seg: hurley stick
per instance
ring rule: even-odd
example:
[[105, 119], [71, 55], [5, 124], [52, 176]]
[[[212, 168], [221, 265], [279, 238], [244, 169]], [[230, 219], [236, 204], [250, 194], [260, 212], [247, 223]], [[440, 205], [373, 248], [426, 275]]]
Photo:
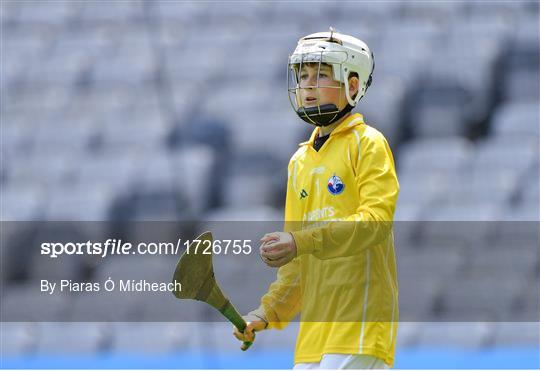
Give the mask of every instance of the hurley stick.
[[[216, 281], [214, 274], [212, 260], [212, 249], [213, 237], [211, 232], [207, 231], [202, 234], [193, 241], [181, 257], [176, 267], [173, 278], [173, 283], [178, 282], [181, 284], [181, 291], [174, 291], [174, 295], [179, 299], [193, 299], [205, 302], [215, 308], [237, 327], [240, 332], [244, 331], [247, 325], [245, 321], [238, 312], [229, 300], [222, 292]], [[244, 342], [245, 350], [251, 346], [252, 342]]]

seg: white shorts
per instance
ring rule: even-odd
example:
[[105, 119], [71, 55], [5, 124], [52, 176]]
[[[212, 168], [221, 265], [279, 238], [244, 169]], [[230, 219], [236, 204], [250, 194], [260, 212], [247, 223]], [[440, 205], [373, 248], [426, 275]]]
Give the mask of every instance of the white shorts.
[[368, 355], [333, 354], [324, 354], [320, 362], [316, 363], [296, 363], [293, 369], [297, 370], [312, 369], [389, 369], [389, 367], [380, 359], [376, 357]]

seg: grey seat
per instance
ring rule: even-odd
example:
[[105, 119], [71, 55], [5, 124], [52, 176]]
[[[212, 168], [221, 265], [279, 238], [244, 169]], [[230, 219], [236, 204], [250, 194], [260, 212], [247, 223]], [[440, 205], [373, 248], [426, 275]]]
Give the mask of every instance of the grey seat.
[[[540, 322], [540, 315], [539, 317], [540, 309], [540, 298], [538, 293], [531, 293], [524, 290], [521, 295], [520, 306], [515, 310], [516, 318], [522, 321], [536, 321], [536, 323]], [[536, 280], [538, 286], [540, 282], [537, 275]]]
[[[246, 116], [247, 120], [243, 122], [243, 129], [237, 135], [237, 141], [235, 140], [238, 150], [243, 152], [252, 151], [267, 151], [277, 158], [284, 168], [286, 166], [290, 158], [298, 148], [298, 144], [308, 139], [303, 133], [311, 129], [306, 123], [300, 120], [290, 107], [289, 102], [283, 102], [283, 105], [278, 109], [273, 109], [269, 107], [265, 107], [258, 112], [261, 117], [256, 124]], [[270, 138], [265, 134], [261, 134], [261, 130], [267, 132]], [[275, 132], [275, 140], [271, 139], [274, 135]]]
[[57, 86], [64, 87], [65, 90], [69, 90], [71, 86], [75, 85], [84, 74], [89, 62], [88, 58], [89, 56], [88, 50], [71, 48], [69, 49], [64, 48], [62, 55], [55, 53], [47, 57], [40, 63], [31, 63], [24, 78], [27, 81], [32, 81], [36, 84], [47, 86]]
[[[242, 207], [260, 205], [274, 206], [278, 203], [282, 203], [281, 196], [278, 192], [285, 181], [286, 175], [286, 164], [282, 162], [270, 153], [258, 151], [256, 152], [239, 153], [233, 160], [234, 166], [224, 184], [224, 196], [225, 206], [230, 207]], [[282, 176], [275, 176], [281, 172]]]
[[[418, 221], [424, 206], [429, 202], [422, 203], [422, 201], [417, 202], [411, 199], [405, 200], [402, 198], [397, 200], [398, 201], [394, 215], [394, 220], [403, 223], [398, 223], [397, 226], [403, 225], [407, 225], [406, 221]], [[403, 230], [407, 231], [407, 227]], [[404, 238], [408, 238], [404, 234]]]
[[501, 15], [511, 15], [517, 17], [523, 17], [532, 11], [534, 13], [534, 7], [533, 3], [523, 2], [512, 3], [506, 2], [502, 3], [496, 2], [490, 2], [488, 7], [487, 4], [477, 3], [469, 3], [464, 6], [464, 12], [472, 14], [478, 17], [483, 16], [489, 19], [502, 19]]
[[12, 164], [11, 158], [16, 158], [22, 155], [24, 155], [33, 147], [35, 134], [31, 122], [33, 118], [31, 113], [14, 111], [12, 112], [3, 113], [3, 120], [2, 135], [4, 140], [3, 149], [3, 153], [6, 158], [3, 171], [9, 171]]
[[425, 173], [429, 175], [430, 172], [445, 173], [454, 172], [463, 168], [469, 161], [474, 148], [471, 142], [461, 137], [450, 137], [448, 138], [426, 139], [418, 139], [410, 142], [401, 147], [399, 152], [398, 165], [398, 170], [405, 173], [413, 171], [417, 173]]
[[421, 226], [420, 237], [423, 244], [433, 244], [436, 246], [440, 246], [445, 243], [470, 244], [478, 244], [483, 242], [492, 232], [495, 226], [494, 222], [500, 220], [502, 213], [502, 207], [490, 203], [486, 204], [479, 203], [473, 204], [459, 204], [445, 203], [435, 200], [425, 209], [419, 220], [428, 221]]
[[[194, 164], [192, 169], [178, 168], [177, 153], [156, 148], [147, 151], [146, 156], [138, 159], [138, 166], [134, 169], [132, 182], [135, 189], [144, 190], [150, 190], [158, 188], [165, 190], [180, 188], [180, 184], [178, 175], [179, 173], [186, 177], [192, 176], [193, 169], [198, 167]], [[201, 155], [201, 163], [206, 159]]]
[[105, 23], [110, 22], [118, 22], [123, 21], [129, 23], [130, 20], [133, 21], [142, 17], [143, 8], [141, 3], [122, 3], [114, 4], [109, 8], [105, 8], [101, 7], [97, 4], [85, 3], [81, 8], [78, 14], [79, 21], [94, 22], [98, 23], [101, 22]]
[[[193, 168], [186, 169], [178, 166], [175, 152], [170, 154], [150, 152], [141, 162], [154, 167], [151, 171], [146, 171], [146, 168], [136, 167], [135, 171], [130, 175], [130, 187], [127, 192], [119, 193], [111, 208], [110, 217], [115, 220], [144, 221], [168, 221], [194, 218], [188, 202], [191, 192], [195, 192], [189, 187], [201, 187], [200, 183], [193, 183], [202, 180], [194, 174], [199, 167], [208, 165], [204, 163], [200, 164], [194, 163]], [[180, 181], [185, 181], [182, 187]]]
[[132, 186], [138, 170], [140, 172], [140, 164], [144, 159], [144, 155], [134, 150], [132, 151], [124, 150], [120, 151], [116, 150], [112, 150], [90, 155], [83, 155], [76, 161], [81, 165], [77, 167], [74, 177], [77, 183], [84, 184], [89, 184], [94, 187], [107, 189], [114, 194], [123, 193]]
[[1, 214], [1, 220], [6, 221], [25, 221], [38, 220], [42, 218], [46, 202], [45, 201], [46, 194], [41, 188], [34, 185], [12, 182], [14, 183], [2, 184], [2, 194], [3, 198]]
[[462, 271], [464, 267], [465, 259], [465, 251], [462, 245], [456, 244], [450, 244], [444, 243], [436, 244], [430, 243], [426, 244], [420, 241], [421, 248], [408, 249], [397, 255], [398, 271], [407, 274], [415, 273], [420, 279], [421, 275], [425, 275], [425, 278], [435, 274], [442, 279], [448, 279]]
[[452, 181], [451, 187], [454, 191], [444, 200], [450, 203], [491, 203], [501, 205], [508, 202], [518, 194], [522, 178], [533, 167], [538, 151], [537, 144], [533, 139], [529, 140], [507, 137], [496, 137], [481, 141], [466, 171]]
[[[452, 204], [451, 202], [443, 203], [438, 200], [433, 201], [430, 207], [425, 212], [424, 217], [431, 221], [448, 221], [452, 222], [475, 221], [495, 221], [500, 219], [502, 210], [501, 205], [497, 205], [492, 203], [484, 203], [468, 204], [462, 199], [464, 203], [458, 204]], [[438, 209], [434, 208], [436, 206], [440, 207]]]
[[213, 148], [206, 145], [192, 145], [176, 150], [171, 153], [173, 182], [175, 189], [179, 189], [191, 210], [198, 214], [208, 209], [212, 202], [211, 192], [218, 186], [223, 186], [223, 180], [215, 177], [212, 172], [215, 167], [218, 160], [217, 155]]
[[[268, 76], [261, 78], [249, 80], [242, 84], [231, 84], [216, 89], [205, 109], [206, 114], [212, 117], [228, 117], [228, 126], [231, 132], [231, 144], [237, 153], [257, 151], [266, 151], [286, 162], [296, 150], [299, 143], [308, 138], [302, 138], [302, 130], [308, 126], [297, 117], [290, 106], [284, 86], [276, 89], [273, 76]], [[238, 109], [240, 101], [242, 109]]]
[[510, 102], [499, 105], [496, 109], [491, 125], [494, 135], [501, 136], [536, 137], [540, 135], [539, 122], [539, 102], [536, 101], [524, 102]]
[[211, 210], [202, 217], [203, 223], [208, 222], [220, 222], [224, 221], [237, 222], [249, 221], [260, 222], [278, 222], [283, 220], [283, 213], [281, 210], [267, 206], [256, 206], [258, 207], [246, 208], [241, 208], [227, 207]]
[[229, 176], [225, 183], [225, 193], [224, 191], [225, 205], [228, 207], [245, 207], [257, 205], [275, 205], [275, 200], [274, 191], [275, 187], [272, 183], [272, 177], [261, 175], [256, 176], [242, 175], [238, 174]]
[[498, 223], [494, 223], [488, 243], [500, 247], [504, 249], [509, 247], [514, 248], [529, 248], [532, 246], [538, 246], [540, 239], [540, 232], [537, 227], [538, 226], [539, 214], [538, 207], [534, 204], [532, 208], [522, 209], [515, 209], [511, 208], [506, 211], [503, 218]]
[[540, 326], [538, 322], [497, 322], [495, 332], [493, 338], [493, 343], [497, 346], [536, 346], [540, 340]]
[[166, 48], [164, 58], [164, 71], [172, 81], [178, 83], [178, 87], [184, 86], [181, 82], [192, 83], [196, 83], [195, 87], [199, 84], [209, 82], [213, 76], [220, 72], [223, 67], [215, 61], [223, 58], [224, 48], [216, 44], [216, 39], [206, 40], [202, 39], [195, 45], [187, 38], [181, 49], [175, 48]]
[[[103, 322], [126, 321], [138, 321], [141, 317], [141, 312], [140, 303], [142, 299], [141, 293], [127, 292], [107, 292], [103, 290], [98, 293], [94, 292], [86, 292], [74, 294], [70, 297], [69, 308], [69, 312], [60, 319], [75, 322]], [[104, 282], [99, 282], [101, 288], [103, 288]], [[118, 291], [118, 284], [116, 287]]]
[[446, 194], [450, 188], [449, 184], [451, 180], [457, 173], [450, 173], [431, 171], [427, 170], [425, 171], [417, 171], [399, 173], [398, 178], [400, 185], [400, 192], [398, 202], [417, 202], [425, 206], [437, 197]]
[[445, 320], [470, 321], [503, 321], [514, 318], [514, 307], [517, 303], [522, 288], [524, 284], [523, 280], [513, 275], [503, 275], [500, 273], [495, 274], [481, 271], [481, 272], [467, 274], [456, 277], [451, 281], [447, 281], [447, 285], [444, 289], [442, 299], [442, 309]]
[[511, 40], [509, 54], [503, 59], [502, 70], [504, 73], [502, 77], [501, 92], [503, 100], [508, 101], [536, 101], [540, 98], [539, 91], [539, 76], [540, 72], [538, 67], [540, 56], [539, 37], [536, 31], [538, 26], [537, 15], [531, 14], [527, 14], [521, 18], [514, 36]]
[[111, 205], [113, 198], [112, 190], [104, 184], [87, 184], [79, 187], [62, 186], [58, 187], [58, 192], [53, 192], [48, 200], [44, 214], [44, 219], [51, 221], [55, 220], [78, 221], [100, 221], [107, 220], [108, 216], [108, 211]]
[[18, 16], [18, 22], [25, 22], [31, 24], [36, 23], [38, 24], [42, 22], [46, 24], [49, 23], [65, 24], [73, 15], [76, 7], [68, 3], [63, 3], [55, 4], [55, 6], [47, 6], [42, 3], [32, 1], [19, 7]]
[[381, 76], [376, 81], [369, 89], [367, 94], [362, 99], [358, 109], [364, 116], [364, 120], [370, 125], [381, 131], [392, 147], [398, 144], [402, 137], [401, 116], [401, 107], [405, 98], [405, 81], [397, 77], [387, 77]]
[[473, 108], [471, 104], [473, 97], [473, 93], [470, 88], [456, 81], [448, 81], [441, 79], [431, 81], [422, 86], [418, 94], [413, 97], [413, 101], [410, 110], [415, 113], [414, 118], [411, 124], [411, 129], [415, 135], [426, 138], [456, 136], [465, 136], [471, 130], [469, 126]]
[[[357, 14], [368, 19], [375, 19], [381, 22], [383, 22], [398, 16], [402, 10], [402, 4], [390, 2], [373, 2], [362, 4], [353, 2], [349, 3], [345, 3], [335, 10], [337, 19], [347, 19], [347, 16], [351, 14]], [[358, 10], [362, 8], [362, 12]]]
[[442, 285], [442, 281], [437, 279], [426, 279], [426, 275], [414, 272], [405, 264], [398, 263], [399, 301], [400, 320], [408, 322], [413, 321], [429, 321], [437, 319], [436, 306], [441, 294]]
[[459, 86], [463, 87], [468, 96], [462, 109], [464, 119], [469, 123], [463, 126], [465, 134], [475, 132], [477, 123], [488, 118], [493, 100], [492, 92], [497, 86], [494, 76], [497, 59], [504, 47], [504, 42], [510, 30], [508, 25], [496, 18], [488, 18], [481, 16], [470, 16], [466, 17], [457, 17], [450, 20], [445, 41], [438, 45], [429, 65], [427, 73], [429, 80], [442, 82], [446, 85], [451, 85], [455, 81], [459, 82]]
[[68, 299], [66, 295], [58, 292], [58, 284], [55, 292], [52, 296], [49, 292], [41, 292], [33, 285], [22, 285], [11, 285], [3, 295], [1, 304], [2, 320], [9, 322], [42, 321], [60, 321], [66, 318]]
[[48, 86], [44, 85], [40, 85], [28, 87], [27, 81], [22, 81], [22, 85], [19, 85], [19, 89], [15, 89], [6, 94], [5, 101], [6, 106], [9, 110], [13, 110], [31, 112], [35, 121], [40, 121], [49, 114], [57, 113], [67, 108], [69, 101], [69, 92], [64, 86], [52, 85]]
[[13, 357], [24, 356], [33, 353], [35, 349], [37, 337], [37, 327], [35, 323], [23, 322], [6, 322], [2, 321], [0, 324], [0, 337], [1, 341], [0, 354], [2, 358], [7, 357]]
[[[377, 45], [369, 46], [374, 49], [377, 73], [398, 77], [404, 80], [407, 88], [413, 88], [418, 81], [428, 62], [430, 54], [436, 43], [440, 38], [440, 34], [434, 24], [418, 24], [417, 22], [409, 21], [404, 24], [400, 22], [392, 22], [381, 30], [381, 36]], [[400, 63], [392, 62], [399, 59]]]
[[117, 115], [110, 117], [108, 124], [103, 126], [99, 139], [101, 145], [106, 149], [114, 150], [121, 149], [155, 150], [163, 146], [169, 128], [159, 115], [159, 113], [152, 108], [137, 109], [136, 113], [119, 111]]
[[441, 243], [426, 245], [422, 248], [406, 249], [397, 252], [397, 261], [398, 279], [400, 291], [400, 318], [406, 321], [427, 321], [437, 318], [437, 309], [445, 282], [461, 272], [463, 268], [463, 247], [458, 245]]
[[533, 202], [529, 203], [522, 203], [519, 207], [513, 208], [509, 208], [505, 218], [505, 220], [513, 221], [517, 222], [522, 221], [530, 222], [535, 221], [540, 221], [540, 211], [538, 205], [538, 203], [534, 203], [534, 199], [532, 199]]
[[151, 81], [156, 67], [156, 63], [148, 44], [143, 39], [134, 44], [129, 44], [123, 49], [116, 50], [114, 54], [110, 55], [108, 59], [99, 59], [93, 67], [91, 74], [91, 81], [96, 84], [119, 83], [130, 84], [134, 85], [147, 83]]
[[181, 324], [165, 322], [125, 323], [120, 322], [113, 325], [111, 348], [113, 352], [122, 352], [144, 354], [161, 354], [172, 353], [181, 349], [194, 349], [196, 342], [201, 333], [194, 328], [187, 331], [185, 327], [195, 327], [190, 324]]
[[[35, 255], [39, 253], [40, 249], [35, 248], [36, 241], [35, 238], [40, 223], [34, 223], [41, 217], [39, 216], [34, 219], [11, 219], [3, 220], [2, 225], [2, 244], [0, 247], [0, 272], [2, 281], [7, 289], [11, 283], [20, 283], [27, 280], [32, 268], [30, 263]], [[23, 220], [28, 222], [22, 222]]]
[[[538, 92], [539, 88], [538, 79], [539, 81], [540, 73], [538, 70], [527, 70], [517, 69], [507, 78], [505, 93], [505, 97], [509, 100], [526, 100], [537, 101], [540, 96]], [[535, 58], [533, 57], [527, 56], [524, 58]]]
[[524, 189], [521, 194], [521, 203], [523, 204], [530, 205], [534, 206], [540, 204], [540, 185], [534, 180], [538, 179], [538, 172], [536, 172], [536, 177], [533, 172], [533, 174], [530, 181], [524, 185]]
[[424, 208], [439, 197], [445, 197], [453, 191], [450, 185], [452, 179], [459, 177], [471, 157], [471, 143], [463, 138], [442, 138], [440, 139], [432, 139], [416, 140], [408, 143], [400, 149], [397, 166], [400, 185], [400, 193], [398, 201], [397, 216], [402, 212], [403, 205], [410, 205], [416, 219], [420, 217]]
[[422, 323], [411, 321], [400, 321], [396, 338], [396, 347], [412, 347], [416, 345], [421, 327]]
[[[33, 146], [34, 154], [38, 154], [51, 152], [51, 147], [65, 156], [68, 157], [84, 155], [86, 150], [88, 150], [97, 132], [97, 129], [91, 118], [86, 116], [81, 117], [80, 113], [73, 114], [63, 111], [52, 115], [35, 128], [27, 127], [32, 131], [33, 141]], [[54, 135], [59, 132], [63, 135]]]
[[476, 171], [468, 171], [461, 174], [459, 178], [455, 178], [449, 181], [449, 187], [453, 192], [448, 195], [446, 199], [440, 199], [442, 203], [448, 204], [448, 207], [461, 207], [466, 205], [479, 204], [487, 205], [491, 204], [493, 209], [495, 207], [504, 208], [518, 192], [520, 176], [520, 168], [492, 168], [479, 166]]
[[490, 275], [495, 275], [500, 274], [506, 277], [511, 277], [517, 279], [529, 280], [533, 278], [536, 270], [540, 264], [538, 252], [526, 245], [514, 243], [512, 244], [486, 246], [482, 249], [480, 248], [471, 250], [467, 259], [467, 269], [471, 271], [480, 271]]
[[438, 323], [433, 322], [429, 323], [423, 323], [421, 327], [418, 342], [418, 346], [451, 346], [460, 349], [481, 349], [487, 344], [492, 330], [489, 323], [481, 322], [450, 322]]
[[106, 325], [102, 323], [58, 322], [43, 322], [38, 324], [37, 335], [36, 354], [45, 355], [68, 355], [72, 356], [83, 355], [93, 355], [106, 349], [107, 345], [107, 334]]
[[36, 185], [53, 186], [63, 182], [67, 182], [72, 179], [76, 170], [76, 165], [73, 158], [67, 153], [63, 153], [59, 150], [55, 151], [47, 150], [48, 151], [36, 153], [27, 153], [25, 157], [20, 156], [17, 160], [17, 166], [10, 167], [9, 175], [12, 181], [23, 183], [32, 183]]
[[534, 163], [537, 161], [539, 152], [539, 143], [537, 139], [533, 137], [524, 138], [500, 137], [495, 137], [481, 142], [477, 148], [472, 166], [474, 170], [488, 169], [499, 170], [515, 170], [517, 173], [530, 170]]
[[160, 19], [174, 21], [181, 24], [187, 23], [189, 25], [197, 20], [199, 16], [203, 16], [211, 8], [211, 4], [180, 3], [159, 2], [153, 7], [154, 13], [153, 11], [154, 16]]
[[454, 2], [447, 2], [439, 4], [431, 3], [422, 4], [420, 3], [401, 3], [399, 8], [400, 12], [400, 17], [406, 18], [419, 19], [426, 22], [436, 20], [442, 17], [446, 19], [454, 19], [459, 16], [461, 12], [464, 12], [465, 4]]

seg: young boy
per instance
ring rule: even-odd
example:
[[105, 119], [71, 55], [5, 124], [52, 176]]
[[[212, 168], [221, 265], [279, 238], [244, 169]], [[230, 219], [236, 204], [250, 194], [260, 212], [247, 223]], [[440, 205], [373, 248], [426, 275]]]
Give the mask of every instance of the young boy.
[[276, 280], [262, 298], [260, 307], [246, 315], [248, 326], [244, 332], [234, 331], [235, 336], [241, 341], [254, 341], [254, 332], [270, 328], [283, 329], [297, 314], [301, 313], [300, 327], [295, 350], [295, 369], [362, 369], [393, 367], [398, 316], [398, 285], [391, 225], [399, 190], [392, 153], [382, 134], [364, 123], [362, 115], [351, 112], [371, 83], [374, 66], [373, 56], [366, 44], [358, 39], [331, 30], [302, 37], [289, 60], [289, 95], [293, 107], [301, 119], [316, 126], [309, 141], [302, 143], [290, 160], [285, 211], [285, 232], [268, 233], [261, 240], [260, 256], [268, 266], [279, 267]]

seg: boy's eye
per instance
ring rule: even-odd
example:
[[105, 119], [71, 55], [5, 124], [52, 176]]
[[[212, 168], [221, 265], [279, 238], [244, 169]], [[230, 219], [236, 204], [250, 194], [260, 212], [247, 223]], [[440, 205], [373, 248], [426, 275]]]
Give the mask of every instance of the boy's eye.
[[[303, 74], [299, 77], [303, 80], [308, 79], [309, 76], [307, 74]], [[326, 73], [320, 73], [319, 76], [320, 78], [324, 78], [328, 77], [328, 74]]]

